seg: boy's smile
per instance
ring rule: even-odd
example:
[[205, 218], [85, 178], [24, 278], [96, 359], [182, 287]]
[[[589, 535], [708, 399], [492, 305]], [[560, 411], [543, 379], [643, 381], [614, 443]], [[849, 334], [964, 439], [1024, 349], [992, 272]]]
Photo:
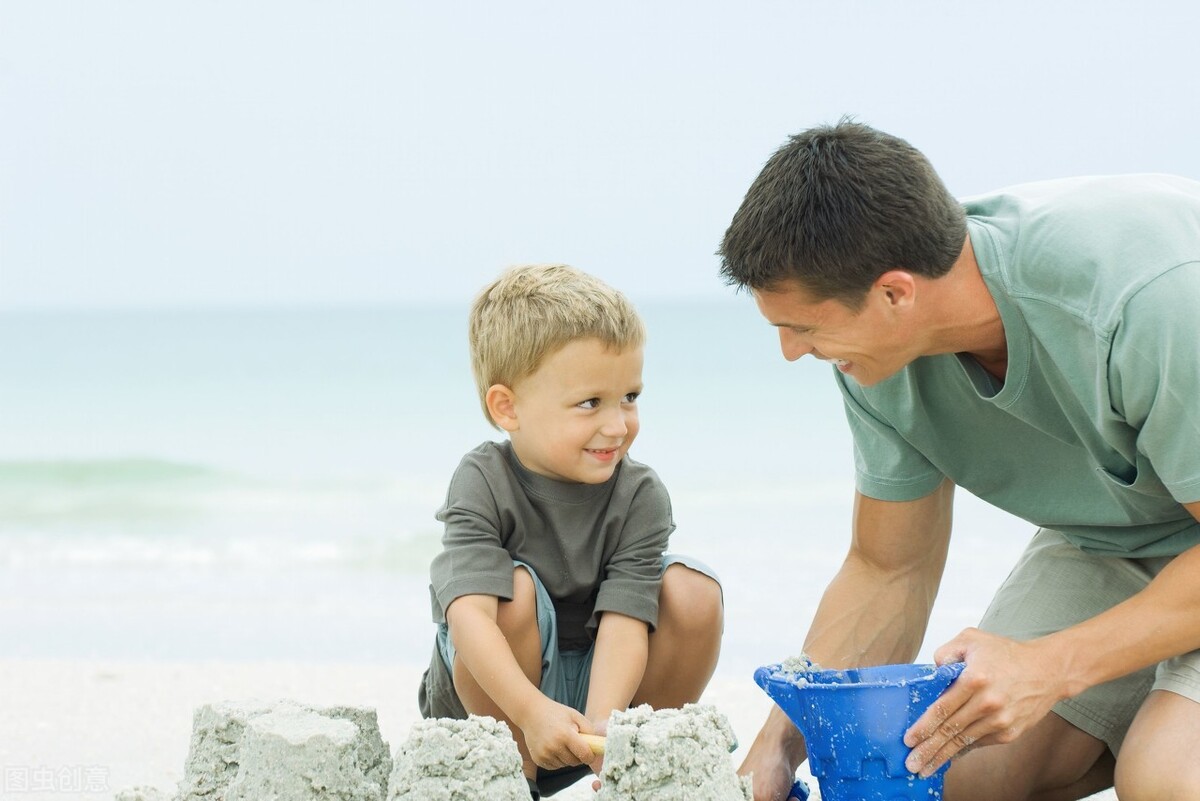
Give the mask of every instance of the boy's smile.
[[592, 338], [573, 341], [545, 358], [537, 370], [508, 388], [498, 384], [488, 391], [498, 397], [493, 418], [509, 435], [520, 463], [533, 472], [559, 481], [594, 484], [607, 481], [633, 442], [639, 429], [636, 400], [642, 389], [643, 350], [639, 347], [617, 351]]

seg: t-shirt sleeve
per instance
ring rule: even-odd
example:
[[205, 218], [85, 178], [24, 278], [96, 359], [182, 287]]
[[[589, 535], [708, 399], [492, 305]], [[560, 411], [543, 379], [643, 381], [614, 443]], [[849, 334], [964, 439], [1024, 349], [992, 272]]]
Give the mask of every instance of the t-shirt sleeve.
[[510, 601], [513, 593], [513, 559], [502, 544], [501, 517], [490, 482], [480, 464], [466, 458], [452, 478], [445, 503], [435, 517], [444, 524], [443, 549], [432, 561], [430, 570], [431, 582], [430, 587], [433, 618], [436, 623], [444, 622], [445, 609], [458, 597], [471, 594], [491, 595]]
[[944, 479], [944, 475], [901, 435], [899, 431], [871, 408], [859, 387], [841, 374], [837, 374], [836, 379], [843, 395], [845, 411], [853, 439], [857, 490], [867, 497], [888, 501], [906, 501], [919, 499], [934, 491]]
[[1113, 406], [1138, 433], [1136, 442], [1138, 453], [1145, 457], [1173, 498], [1182, 504], [1200, 501], [1200, 323], [1196, 314], [1200, 307], [1200, 262], [1183, 264], [1147, 284], [1127, 302], [1113, 336], [1109, 362], [1110, 386]]
[[669, 496], [665, 487], [652, 472], [640, 481], [631, 500], [616, 551], [605, 566], [593, 613], [586, 627], [594, 637], [601, 613], [611, 611], [644, 621], [653, 629], [657, 624], [659, 591], [661, 587], [662, 561], [669, 537], [675, 528]]

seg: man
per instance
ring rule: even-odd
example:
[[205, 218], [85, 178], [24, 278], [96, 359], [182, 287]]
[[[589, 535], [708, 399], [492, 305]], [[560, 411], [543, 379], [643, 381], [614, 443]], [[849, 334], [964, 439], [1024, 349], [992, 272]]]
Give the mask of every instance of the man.
[[[811, 355], [834, 364], [855, 443], [857, 484], [852, 542], [846, 561], [825, 592], [803, 649], [824, 667], [909, 662], [919, 650], [946, 559], [956, 485], [1036, 525], [1038, 531], [980, 623], [935, 650], [936, 662], [965, 661], [960, 678], [906, 734], [910, 771], [927, 774], [957, 755], [945, 781], [947, 800], [1078, 799], [1115, 784], [1121, 799], [1200, 799], [1200, 433], [1200, 184], [1165, 176], [1076, 179], [1023, 186], [958, 203], [922, 155], [906, 142], [857, 123], [844, 122], [796, 135], [772, 156], [748, 192], [721, 244], [722, 273], [732, 284], [750, 289], [764, 318], [777, 327], [785, 359]], [[797, 731], [776, 708], [760, 731], [741, 769], [753, 773], [756, 801], [783, 799], [806, 749]]]

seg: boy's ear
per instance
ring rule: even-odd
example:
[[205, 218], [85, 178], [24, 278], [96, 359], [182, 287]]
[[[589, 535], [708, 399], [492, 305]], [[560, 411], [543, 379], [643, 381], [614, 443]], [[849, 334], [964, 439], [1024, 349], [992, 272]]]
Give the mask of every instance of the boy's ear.
[[515, 395], [510, 388], [502, 384], [495, 384], [488, 389], [485, 395], [486, 405], [490, 416], [497, 426], [506, 431], [516, 431], [519, 427], [515, 407]]

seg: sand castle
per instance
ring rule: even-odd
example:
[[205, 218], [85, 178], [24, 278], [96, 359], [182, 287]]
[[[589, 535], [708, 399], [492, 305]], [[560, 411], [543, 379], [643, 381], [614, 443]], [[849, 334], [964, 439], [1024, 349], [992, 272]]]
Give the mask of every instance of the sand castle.
[[522, 761], [508, 727], [492, 718], [472, 716], [466, 720], [440, 719], [423, 720], [414, 725], [407, 740], [397, 749], [387, 801], [477, 801], [482, 798], [491, 801], [529, 801], [529, 787], [522, 773]]
[[736, 776], [729, 754], [737, 745], [727, 718], [712, 706], [689, 704], [680, 709], [653, 710], [645, 705], [622, 712], [614, 712], [608, 725], [606, 755], [600, 778], [602, 786], [597, 796], [598, 801], [752, 801], [750, 778]]
[[384, 801], [392, 760], [380, 734], [374, 710], [346, 707], [320, 709], [285, 701], [272, 704], [217, 704], [203, 706], [195, 713], [192, 738], [184, 775], [176, 801], [257, 801], [268, 798], [285, 798], [291, 801]]
[[[116, 801], [256, 801], [267, 799], [307, 801], [525, 801], [531, 797], [517, 747], [507, 726], [491, 718], [472, 716], [466, 720], [432, 719], [417, 722], [392, 757], [380, 734], [375, 710], [350, 707], [316, 708], [289, 701], [208, 704], [196, 710], [184, 777], [175, 796], [149, 787], [130, 788], [117, 794]], [[752, 798], [749, 779], [736, 777], [729, 755], [736, 742], [726, 717], [709, 705], [687, 705], [682, 709], [652, 710], [648, 705], [612, 714], [598, 801], [746, 801]]]

